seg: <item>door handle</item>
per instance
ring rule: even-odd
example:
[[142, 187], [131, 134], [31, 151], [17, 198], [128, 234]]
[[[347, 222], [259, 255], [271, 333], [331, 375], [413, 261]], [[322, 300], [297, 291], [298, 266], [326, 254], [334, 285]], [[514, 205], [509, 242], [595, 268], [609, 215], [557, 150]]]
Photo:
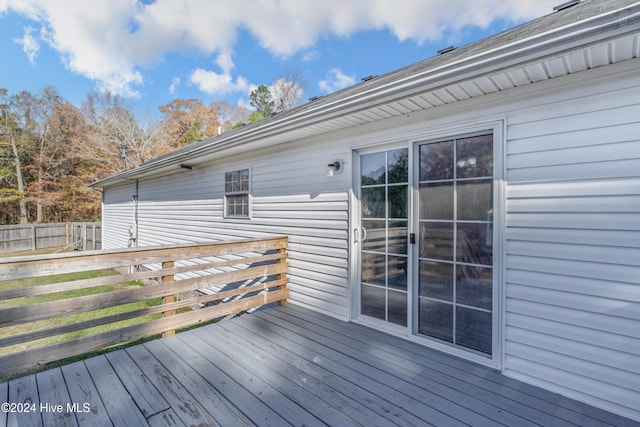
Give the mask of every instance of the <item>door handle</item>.
[[354, 243], [363, 242], [365, 241], [367, 237], [367, 233], [366, 228], [362, 227], [361, 231], [356, 228], [353, 229], [354, 235]]

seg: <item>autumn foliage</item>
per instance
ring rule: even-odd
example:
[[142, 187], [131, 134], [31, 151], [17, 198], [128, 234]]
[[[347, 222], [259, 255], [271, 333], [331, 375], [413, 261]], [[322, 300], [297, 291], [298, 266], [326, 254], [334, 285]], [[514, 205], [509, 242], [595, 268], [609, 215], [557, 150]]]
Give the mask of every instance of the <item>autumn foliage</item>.
[[100, 219], [101, 193], [90, 189], [89, 184], [103, 178], [132, 168], [157, 156], [230, 128], [236, 123], [246, 120], [248, 116], [246, 110], [221, 101], [205, 105], [202, 101], [194, 99], [185, 100], [177, 99], [159, 108], [161, 114], [158, 120], [141, 125], [129, 107], [120, 97], [107, 93], [90, 93], [79, 109], [62, 98], [53, 87], [48, 87], [36, 95], [25, 91], [10, 95], [6, 89], [0, 89], [0, 224], [40, 222], [91, 221]]

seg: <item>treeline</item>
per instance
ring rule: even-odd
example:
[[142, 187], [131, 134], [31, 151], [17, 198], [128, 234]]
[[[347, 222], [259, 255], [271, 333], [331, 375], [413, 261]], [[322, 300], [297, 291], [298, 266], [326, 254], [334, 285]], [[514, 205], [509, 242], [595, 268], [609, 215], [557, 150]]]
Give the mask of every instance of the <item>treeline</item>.
[[207, 104], [195, 99], [184, 100], [178, 99], [158, 108], [160, 113], [157, 121], [141, 124], [125, 101], [119, 97], [108, 93], [90, 93], [79, 108], [69, 103], [51, 86], [36, 94], [25, 91], [13, 94], [0, 87], [0, 224], [79, 221], [99, 220], [101, 194], [88, 188], [90, 183], [136, 166], [157, 156], [198, 140], [218, 133], [219, 128], [224, 131], [248, 119], [250, 113], [245, 109], [223, 101]]

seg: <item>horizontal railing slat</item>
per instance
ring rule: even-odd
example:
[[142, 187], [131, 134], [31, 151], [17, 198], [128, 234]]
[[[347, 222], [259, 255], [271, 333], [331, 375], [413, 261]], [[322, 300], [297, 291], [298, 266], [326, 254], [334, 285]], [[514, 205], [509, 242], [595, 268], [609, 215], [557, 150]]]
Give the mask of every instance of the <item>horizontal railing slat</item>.
[[276, 291], [262, 294], [236, 301], [218, 305], [155, 320], [114, 330], [76, 339], [62, 343], [0, 357], [0, 373], [22, 370], [36, 366], [101, 349], [110, 346], [160, 334], [167, 331], [185, 327], [220, 317], [244, 311], [254, 307], [279, 301], [288, 298], [288, 289], [281, 289]]
[[280, 286], [287, 285], [288, 279], [281, 279], [226, 291], [222, 291], [216, 294], [187, 299], [168, 304], [164, 304], [93, 319], [75, 323], [46, 329], [42, 329], [17, 335], [0, 338], [0, 348], [68, 333], [121, 321], [163, 312], [169, 310], [175, 310], [193, 305], [211, 302], [244, 294], [267, 290]]
[[179, 267], [161, 270], [149, 270], [127, 274], [119, 274], [108, 276], [42, 285], [9, 289], [0, 291], [0, 300], [16, 298], [37, 295], [41, 295], [73, 290], [83, 289], [100, 286], [117, 284], [126, 282], [156, 278], [162, 275], [174, 275], [191, 272], [214, 269], [243, 264], [249, 264], [257, 262], [273, 261], [285, 258], [286, 255], [277, 253], [272, 255], [252, 256], [235, 260], [218, 261]]
[[78, 255], [63, 253], [44, 256], [14, 257], [0, 259], [0, 280], [11, 280], [75, 272], [125, 267], [132, 265], [131, 260], [135, 258], [137, 265], [160, 263], [167, 260], [176, 261], [252, 252], [272, 249], [287, 248], [287, 237], [272, 238], [248, 240], [240, 242], [223, 242], [196, 244], [174, 245], [169, 248], [159, 247], [121, 249], [106, 251], [92, 251], [84, 252]]
[[[0, 348], [11, 351], [13, 346], [25, 344], [39, 347], [0, 356], [0, 376], [15, 371], [161, 333], [168, 338], [177, 329], [243, 311], [273, 302], [284, 304], [288, 296], [287, 236], [239, 241], [191, 244], [76, 253], [7, 258], [0, 260], [0, 289], [0, 299], [7, 307], [0, 310], [0, 332], [10, 336], [0, 337]], [[54, 275], [112, 269], [125, 271], [140, 267], [143, 271], [115, 274], [108, 272], [106, 276], [52, 283], [48, 276]], [[91, 335], [49, 345], [53, 340], [38, 341], [54, 337], [59, 341], [69, 338], [63, 335], [75, 331]], [[97, 333], [90, 328], [112, 324], [119, 329]], [[56, 293], [48, 302], [33, 303], [33, 298]], [[146, 307], [139, 303], [157, 299], [163, 303]], [[139, 319], [138, 323], [123, 327], [115, 323]], [[68, 316], [82, 314], [82, 320], [73, 321]], [[164, 316], [159, 319], [145, 317], [160, 313]], [[190, 292], [210, 289], [194, 297]], [[119, 307], [107, 312], [95, 312], [109, 307]], [[35, 279], [43, 284], [28, 286]], [[191, 311], [181, 313], [176, 311], [186, 307]], [[128, 286], [123, 289], [113, 289], [121, 285]], [[179, 293], [183, 297], [176, 302]], [[213, 306], [201, 306], [214, 302]], [[122, 305], [138, 303], [130, 307]], [[22, 279], [31, 280], [25, 284]]]
[[[0, 311], [0, 327], [4, 327], [57, 317], [71, 315], [109, 307], [137, 302], [160, 297], [169, 294], [173, 294], [245, 280], [257, 277], [262, 277], [285, 273], [289, 267], [285, 262], [266, 266], [252, 267], [246, 269], [226, 272], [213, 275], [181, 280], [164, 284], [160, 284], [120, 290], [107, 293], [77, 297], [65, 300], [60, 300], [24, 306], [8, 308]], [[162, 270], [158, 271], [165, 275]]]

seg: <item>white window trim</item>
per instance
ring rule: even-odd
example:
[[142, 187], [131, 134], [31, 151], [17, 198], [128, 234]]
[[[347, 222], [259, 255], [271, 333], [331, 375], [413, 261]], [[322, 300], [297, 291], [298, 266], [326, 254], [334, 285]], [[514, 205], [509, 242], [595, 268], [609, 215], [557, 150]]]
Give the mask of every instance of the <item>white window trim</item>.
[[[232, 170], [224, 171], [223, 180], [223, 188], [224, 192], [223, 197], [223, 218], [228, 219], [235, 219], [244, 220], [251, 219], [252, 215], [252, 208], [251, 210], [252, 202], [252, 170], [249, 166], [245, 168], [240, 168]], [[244, 170], [248, 171], [248, 191], [234, 191], [226, 192], [226, 186], [227, 183], [226, 178], [226, 174], [240, 171], [244, 171]], [[227, 209], [228, 205], [227, 196], [234, 196], [238, 195], [247, 195], [247, 215], [229, 214], [227, 213]]]

